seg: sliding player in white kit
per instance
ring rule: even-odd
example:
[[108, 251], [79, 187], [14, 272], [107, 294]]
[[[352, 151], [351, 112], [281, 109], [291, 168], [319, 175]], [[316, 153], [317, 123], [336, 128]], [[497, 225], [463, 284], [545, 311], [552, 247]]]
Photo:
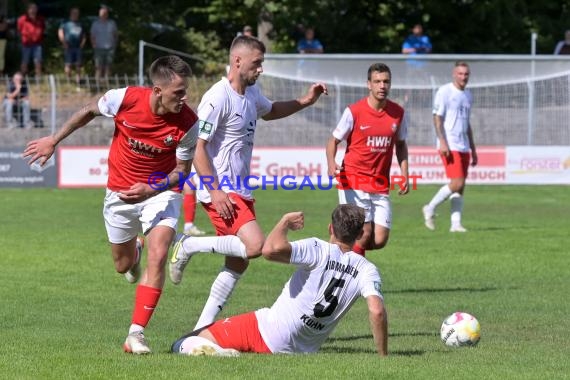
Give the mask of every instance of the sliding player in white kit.
[[241, 352], [270, 353], [309, 353], [317, 351], [360, 295], [366, 299], [369, 312], [369, 319], [375, 345], [380, 356], [387, 356], [387, 316], [381, 292], [381, 280], [377, 268], [365, 258], [351, 251], [353, 244], [362, 233], [364, 222], [364, 210], [353, 204], [341, 204], [334, 209], [329, 227], [330, 242], [315, 238], [311, 238], [288, 242], [287, 231], [301, 229], [305, 223], [302, 211], [285, 214], [268, 236], [262, 250], [263, 256], [268, 260], [296, 265], [297, 269], [285, 285], [283, 291], [271, 308], [263, 308], [256, 311], [224, 319], [185, 335], [177, 340], [171, 347], [173, 353], [192, 355], [237, 356]]
[[204, 95], [198, 107], [198, 114], [200, 127], [194, 162], [202, 184], [198, 184], [197, 195], [216, 231], [216, 237], [198, 237], [178, 236], [169, 265], [170, 278], [175, 285], [181, 282], [184, 269], [192, 255], [201, 252], [214, 252], [225, 256], [225, 264], [212, 284], [211, 291], [195, 328], [211, 324], [225, 304], [248, 265], [248, 259], [260, 256], [265, 237], [257, 222], [252, 191], [243, 181], [249, 176], [257, 119], [274, 120], [288, 116], [314, 104], [327, 89], [325, 85], [320, 83], [312, 84], [306, 94], [297, 99], [273, 102], [266, 98], [255, 84], [263, 70], [265, 45], [255, 37], [239, 36], [234, 39], [230, 48], [230, 68], [227, 76], [212, 86]]

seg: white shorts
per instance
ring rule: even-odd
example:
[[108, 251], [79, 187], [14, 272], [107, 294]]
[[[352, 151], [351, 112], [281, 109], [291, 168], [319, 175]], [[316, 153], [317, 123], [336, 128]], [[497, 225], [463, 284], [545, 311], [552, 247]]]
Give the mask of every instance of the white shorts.
[[388, 229], [391, 229], [392, 214], [391, 209], [391, 203], [389, 195], [370, 193], [360, 190], [349, 189], [339, 190], [339, 204], [354, 204], [364, 209], [365, 211], [365, 222], [369, 222], [373, 221], [375, 225], [380, 225]]
[[120, 244], [130, 240], [137, 236], [139, 232], [147, 234], [150, 229], [159, 225], [171, 227], [176, 231], [182, 202], [182, 194], [171, 191], [162, 192], [142, 202], [135, 204], [127, 204], [118, 197], [118, 193], [107, 189], [104, 202], [103, 213], [109, 242], [116, 244]]

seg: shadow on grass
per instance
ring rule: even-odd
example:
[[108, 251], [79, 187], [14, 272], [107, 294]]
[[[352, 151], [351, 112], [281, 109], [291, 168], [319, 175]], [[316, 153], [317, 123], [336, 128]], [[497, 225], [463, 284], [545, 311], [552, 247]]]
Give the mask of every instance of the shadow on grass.
[[[325, 346], [320, 349], [319, 352], [326, 353], [356, 354], [377, 354], [376, 350], [368, 348], [342, 347], [338, 346]], [[419, 356], [423, 355], [427, 351], [421, 350], [395, 350], [393, 351], [389, 351], [389, 356]]]
[[467, 287], [456, 287], [454, 288], [422, 288], [408, 289], [384, 290], [384, 293], [429, 293], [450, 292], [486, 292], [498, 290], [498, 288], [494, 287], [471, 288]]
[[[364, 339], [365, 340], [369, 340], [373, 339], [372, 334], [367, 334], [363, 335], [348, 336], [334, 337], [329, 337], [327, 340], [328, 343], [352, 341]], [[435, 336], [439, 336], [439, 332], [399, 332], [395, 333], [389, 333], [389, 337], [424, 336], [431, 337]]]

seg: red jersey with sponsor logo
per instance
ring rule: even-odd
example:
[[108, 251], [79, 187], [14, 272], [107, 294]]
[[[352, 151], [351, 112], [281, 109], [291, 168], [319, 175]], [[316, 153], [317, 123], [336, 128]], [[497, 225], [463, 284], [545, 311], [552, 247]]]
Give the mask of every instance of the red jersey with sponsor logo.
[[[179, 113], [170, 113], [162, 115], [153, 114], [150, 107], [150, 98], [152, 89], [140, 87], [129, 87], [124, 90], [111, 90], [99, 100], [99, 108], [104, 115], [110, 116], [114, 115], [115, 129], [108, 160], [109, 168], [107, 187], [113, 191], [118, 191], [128, 189], [135, 183], [148, 183], [149, 177], [152, 173], [161, 172], [168, 174], [176, 168], [176, 151], [180, 141], [188, 132], [197, 121], [197, 115], [185, 104]], [[118, 111], [114, 112], [114, 105], [118, 105]], [[124, 94], [122, 102], [119, 97]]]
[[[387, 100], [385, 107], [378, 111], [368, 105], [367, 97], [359, 101], [349, 106], [343, 117], [349, 121], [352, 115], [352, 128], [345, 135], [347, 146], [343, 162], [344, 171], [339, 178], [342, 187], [355, 189], [373, 193], [388, 194], [390, 187], [390, 170], [392, 162], [393, 148], [397, 139], [404, 140], [407, 132], [404, 120], [404, 109], [392, 101]], [[333, 135], [338, 138], [338, 132], [341, 127], [342, 119]], [[344, 128], [350, 128], [349, 124]]]

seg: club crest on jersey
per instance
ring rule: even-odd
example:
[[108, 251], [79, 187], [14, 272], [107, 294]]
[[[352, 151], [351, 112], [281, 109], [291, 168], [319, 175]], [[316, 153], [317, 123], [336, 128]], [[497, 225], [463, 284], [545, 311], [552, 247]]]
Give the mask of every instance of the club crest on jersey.
[[374, 281], [374, 286], [375, 290], [378, 290], [376, 291], [381, 292], [381, 283], [376, 281]]
[[173, 144], [174, 142], [174, 137], [173, 139], [172, 135], [169, 135], [163, 140], [166, 146], [169, 146]]
[[212, 130], [213, 126], [213, 124], [208, 122], [204, 120], [200, 120], [199, 123], [199, 133], [201, 133], [210, 134]]
[[393, 123], [391, 129], [392, 127], [392, 132], [396, 132], [397, 128], [397, 124], [395, 123]]

